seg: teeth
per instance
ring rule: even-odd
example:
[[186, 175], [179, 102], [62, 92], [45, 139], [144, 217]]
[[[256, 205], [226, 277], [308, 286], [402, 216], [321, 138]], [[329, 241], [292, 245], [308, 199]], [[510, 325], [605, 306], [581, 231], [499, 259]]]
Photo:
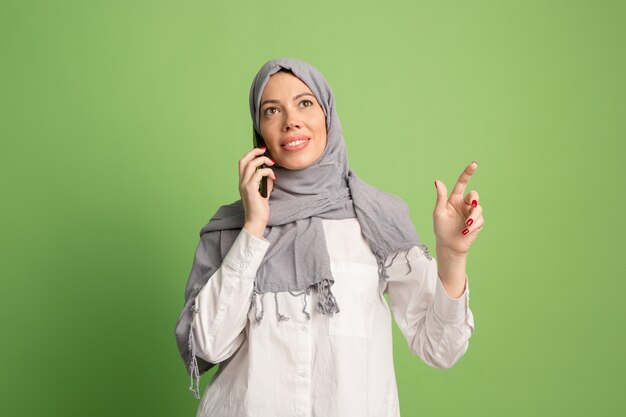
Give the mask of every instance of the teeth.
[[289, 147], [291, 147], [296, 146], [307, 141], [308, 140], [298, 140], [289, 143], [284, 146]]

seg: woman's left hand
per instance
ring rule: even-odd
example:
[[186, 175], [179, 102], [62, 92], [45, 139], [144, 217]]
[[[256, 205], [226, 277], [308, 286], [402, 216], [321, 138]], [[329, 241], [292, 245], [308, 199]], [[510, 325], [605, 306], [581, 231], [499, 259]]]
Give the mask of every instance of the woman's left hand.
[[460, 175], [448, 199], [447, 190], [443, 182], [435, 180], [437, 190], [437, 200], [433, 215], [434, 231], [437, 243], [437, 252], [443, 251], [456, 256], [463, 256], [467, 254], [472, 243], [482, 229], [484, 222], [482, 214], [483, 209], [479, 204], [479, 195], [475, 190], [471, 190], [464, 196], [465, 189], [472, 175], [477, 168], [477, 162], [471, 162]]

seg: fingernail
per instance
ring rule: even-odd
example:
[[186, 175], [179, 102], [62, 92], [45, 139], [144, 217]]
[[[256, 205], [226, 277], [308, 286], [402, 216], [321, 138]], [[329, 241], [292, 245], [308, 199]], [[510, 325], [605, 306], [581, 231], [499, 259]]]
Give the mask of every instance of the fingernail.
[[265, 151], [266, 149], [266, 147], [265, 146], [262, 146], [258, 148], [262, 150]]
[[479, 163], [475, 160], [474, 160], [471, 162], [477, 164]]
[[462, 233], [464, 235], [465, 235], [470, 231], [468, 229], [464, 229]]
[[267, 159], [271, 159], [270, 160], [274, 165], [275, 161], [270, 158]]
[[434, 182], [435, 188], [437, 188], [437, 186], [436, 181]]
[[473, 224], [473, 219], [469, 218], [471, 219], [468, 219], [466, 223], [468, 225], [466, 226], [471, 226], [472, 222]]
[[475, 207], [477, 206], [477, 202], [476, 200], [472, 200], [471, 204], [474, 208]]

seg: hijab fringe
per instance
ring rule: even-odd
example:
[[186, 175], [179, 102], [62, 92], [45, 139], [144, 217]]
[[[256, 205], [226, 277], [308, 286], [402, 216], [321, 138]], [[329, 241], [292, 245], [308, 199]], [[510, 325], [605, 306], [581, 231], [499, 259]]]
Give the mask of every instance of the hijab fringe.
[[428, 251], [428, 249], [427, 245], [423, 244], [419, 244], [418, 246], [422, 251], [422, 253], [429, 259], [427, 260], [432, 260], [432, 258]]
[[302, 295], [304, 296], [304, 306], [302, 310], [303, 314], [304, 313], [308, 320], [310, 320], [310, 315], [306, 310], [307, 304], [306, 297], [309, 293], [310, 289], [308, 288], [306, 288], [306, 289], [299, 293], [295, 294], [293, 292], [289, 291], [288, 291], [292, 296], [296, 297]]
[[304, 293], [304, 306], [302, 310], [303, 312], [306, 316], [309, 321], [311, 319], [310, 315], [306, 310], [307, 304], [306, 297], [309, 293], [308, 287]]
[[[330, 281], [329, 279], [324, 279], [316, 284], [318, 295], [318, 309], [321, 313], [331, 315], [340, 312], [337, 302], [332, 292]], [[381, 290], [386, 287], [386, 282], [389, 277], [387, 269], [391, 267], [402, 249], [395, 252], [389, 263], [385, 263], [385, 259], [389, 256], [379, 254], [376, 256], [378, 265], [379, 285]], [[253, 290], [251, 299], [251, 303], [254, 308], [255, 314], [255, 323], [259, 324], [263, 317], [264, 312], [263, 305], [263, 298], [266, 293], [261, 293], [261, 314], [258, 313], [257, 291]], [[298, 293], [288, 290], [289, 294], [294, 297], [303, 296], [304, 304], [302, 311], [309, 321], [311, 318], [309, 313], [306, 309], [308, 304], [305, 297], [310, 294], [310, 287]], [[276, 310], [277, 322], [289, 320], [289, 317], [280, 313], [278, 301], [277, 292], [274, 293]], [[405, 260], [407, 264], [408, 270], [405, 275], [407, 275], [413, 271], [409, 257], [410, 248], [405, 249]], [[427, 245], [423, 244], [419, 244], [418, 246], [424, 256], [431, 260]]]
[[404, 275], [408, 275], [412, 270], [412, 268], [408, 257], [409, 253], [409, 251], [407, 251], [405, 255], [405, 259], [407, 263], [407, 265], [409, 269], [407, 273]]
[[386, 270], [388, 266], [392, 266], [390, 265], [385, 265], [385, 258], [383, 257], [379, 257], [377, 256], [378, 269], [379, 283], [379, 291], [383, 291], [386, 286], [386, 281], [389, 277]]
[[[257, 299], [258, 294], [256, 290], [253, 290], [251, 298], [251, 308], [254, 308], [255, 323], [258, 325], [262, 321], [264, 311], [263, 300], [265, 293], [262, 293], [258, 302]], [[310, 294], [310, 289], [308, 288], [301, 292], [295, 294], [291, 291], [287, 291], [294, 297], [303, 296], [304, 304], [302, 311], [305, 316], [309, 321], [311, 318], [310, 314], [306, 309], [308, 304], [307, 301], [306, 296]], [[273, 293], [275, 294], [275, 301], [277, 318], [277, 322], [289, 320], [289, 317], [280, 313], [279, 308], [278, 302], [277, 293]], [[261, 306], [261, 314], [258, 313], [259, 303]]]
[[[253, 290], [251, 299], [252, 305], [253, 308], [254, 306], [255, 323], [258, 325], [261, 321], [263, 317], [264, 312], [263, 303], [263, 299], [265, 295], [265, 293], [261, 294], [261, 298], [259, 302], [258, 302], [257, 301], [257, 294], [256, 290]], [[260, 302], [261, 306], [261, 312], [259, 316], [258, 312], [258, 305]]]
[[[193, 331], [194, 330], [190, 329], [189, 334], [189, 347], [190, 353], [189, 368], [189, 372], [191, 377], [191, 381], [189, 389], [194, 395], [196, 399], [200, 399], [199, 389], [200, 383], [200, 377], [199, 370], [195, 353]], [[193, 386], [195, 382], [195, 387]]]
[[290, 320], [289, 319], [289, 317], [279, 313], [279, 309], [277, 292], [275, 292], [274, 295], [276, 310], [277, 322]]
[[[407, 264], [408, 270], [405, 275], [407, 275], [412, 272], [412, 267], [409, 258], [409, 252], [412, 247], [408, 247], [410, 248], [401, 249], [395, 252], [394, 255], [387, 265], [384, 260], [387, 259], [388, 255], [381, 252], [375, 254], [377, 259], [378, 267], [379, 283], [381, 292], [386, 286], [386, 280], [390, 277], [387, 273], [387, 268], [391, 267], [396, 258], [401, 251], [405, 250], [405, 259]], [[428, 260], [433, 260], [429, 253], [427, 245], [421, 243], [417, 245], [421, 251], [423, 255], [427, 257]]]
[[340, 312], [337, 302], [332, 292], [331, 288], [331, 284], [329, 279], [324, 279], [317, 283], [318, 298], [318, 302], [317, 306], [319, 311], [324, 314], [332, 315]]
[[[323, 314], [327, 314], [332, 315], [340, 312], [338, 305], [331, 288], [330, 279], [324, 279], [316, 284], [318, 295], [318, 302], [317, 306], [319, 311]], [[288, 291], [292, 296], [297, 297], [303, 294], [304, 305], [302, 311], [309, 321], [311, 318], [310, 314], [306, 309], [308, 305], [306, 296], [310, 294], [310, 288], [307, 288], [299, 293], [293, 293], [292, 291]], [[289, 317], [280, 313], [279, 308], [277, 292], [275, 292], [274, 295], [276, 310], [277, 322], [289, 320]], [[256, 290], [253, 290], [252, 304], [255, 309], [255, 321], [258, 325], [262, 319], [263, 314], [258, 315], [256, 312], [258, 308], [258, 303], [256, 300]], [[261, 296], [261, 307], [263, 307], [262, 302], [265, 292]]]

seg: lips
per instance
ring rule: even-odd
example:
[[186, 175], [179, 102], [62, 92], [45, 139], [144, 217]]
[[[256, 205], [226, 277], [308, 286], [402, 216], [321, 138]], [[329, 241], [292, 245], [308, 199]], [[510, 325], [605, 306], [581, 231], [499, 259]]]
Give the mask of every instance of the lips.
[[300, 135], [302, 136], [293, 136], [286, 139], [281, 142], [281, 146], [285, 147], [288, 143], [300, 140], [309, 140], [310, 138], [306, 136]]

